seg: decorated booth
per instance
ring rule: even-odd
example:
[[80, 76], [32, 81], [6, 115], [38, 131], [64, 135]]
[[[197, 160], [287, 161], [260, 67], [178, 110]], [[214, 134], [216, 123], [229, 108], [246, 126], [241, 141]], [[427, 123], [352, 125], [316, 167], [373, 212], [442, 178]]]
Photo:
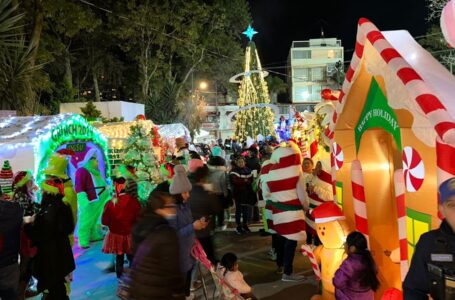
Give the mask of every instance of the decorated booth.
[[43, 178], [43, 172], [47, 167], [50, 158], [55, 152], [67, 149], [76, 154], [71, 159], [67, 169], [68, 174], [74, 181], [78, 163], [82, 162], [89, 151], [95, 155], [98, 161], [100, 170], [104, 178], [109, 177], [110, 171], [110, 166], [107, 160], [107, 140], [97, 129], [92, 126], [82, 117], [76, 114], [62, 114], [50, 116], [12, 117], [0, 120], [0, 161], [4, 161], [8, 160], [13, 172], [24, 170], [32, 170], [39, 183]]
[[437, 191], [438, 184], [455, 174], [455, 103], [452, 98], [455, 93], [455, 79], [451, 73], [417, 43], [407, 31], [380, 32], [368, 19], [360, 19], [355, 50], [333, 117], [326, 135], [332, 140], [332, 178], [336, 187], [336, 201], [343, 210], [349, 224], [366, 235], [374, 258], [379, 268], [381, 287], [377, 294], [377, 299], [389, 288], [401, 288], [416, 244], [421, 234], [439, 226]]

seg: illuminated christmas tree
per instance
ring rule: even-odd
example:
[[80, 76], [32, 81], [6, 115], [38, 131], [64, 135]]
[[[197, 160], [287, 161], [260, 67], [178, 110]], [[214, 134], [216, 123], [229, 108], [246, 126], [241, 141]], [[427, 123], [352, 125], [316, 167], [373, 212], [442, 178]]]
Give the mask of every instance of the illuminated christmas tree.
[[159, 168], [159, 160], [156, 156], [152, 147], [152, 137], [150, 131], [146, 128], [145, 121], [141, 120], [137, 120], [130, 128], [131, 133], [127, 141], [127, 151], [124, 158], [124, 164], [127, 165], [134, 166], [136, 170], [136, 174], [138, 178], [138, 194], [141, 201], [146, 201], [150, 193], [153, 189], [155, 185], [159, 183], [160, 179]]
[[257, 33], [250, 25], [244, 33], [250, 40], [246, 48], [245, 59], [245, 67], [242, 81], [240, 82], [238, 104], [240, 110], [245, 107], [249, 107], [236, 113], [235, 130], [235, 137], [241, 141], [245, 141], [248, 136], [254, 139], [260, 134], [267, 136], [275, 135], [274, 122], [274, 114], [271, 108], [263, 105], [270, 103], [270, 98], [268, 88], [255, 44], [252, 40], [253, 35]]

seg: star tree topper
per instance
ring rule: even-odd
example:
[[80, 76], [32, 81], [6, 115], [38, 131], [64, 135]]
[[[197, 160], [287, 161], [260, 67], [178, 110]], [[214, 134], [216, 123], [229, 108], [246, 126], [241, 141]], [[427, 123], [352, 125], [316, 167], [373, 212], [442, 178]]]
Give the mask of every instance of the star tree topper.
[[254, 35], [258, 33], [258, 32], [254, 30], [251, 26], [250, 24], [247, 29], [242, 33], [245, 35], [249, 38], [250, 42], [251, 41]]

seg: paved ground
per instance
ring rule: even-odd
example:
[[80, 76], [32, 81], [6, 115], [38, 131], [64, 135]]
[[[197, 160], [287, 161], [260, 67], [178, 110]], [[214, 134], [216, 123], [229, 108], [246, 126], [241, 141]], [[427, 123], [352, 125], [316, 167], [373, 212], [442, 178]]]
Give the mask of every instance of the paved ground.
[[[316, 290], [316, 286], [308, 259], [296, 252], [295, 267], [295, 272], [308, 275], [309, 280], [298, 284], [281, 282], [281, 276], [274, 274], [276, 267], [274, 262], [269, 259], [267, 253], [270, 247], [271, 237], [262, 237], [256, 232], [241, 236], [236, 235], [234, 230], [229, 230], [217, 233], [215, 244], [218, 256], [222, 255], [227, 252], [233, 252], [237, 254], [240, 260], [240, 268], [249, 284], [253, 286], [254, 294], [260, 299], [284, 299], [291, 300], [296, 299], [303, 300], [310, 299]], [[110, 256], [101, 253], [101, 242], [97, 242], [90, 249], [82, 250], [76, 247], [74, 251], [76, 258], [77, 268], [74, 274], [74, 281], [72, 285], [71, 299], [101, 299], [105, 300], [116, 299], [115, 294], [117, 283], [114, 273], [105, 274], [103, 270], [110, 264]], [[209, 295], [208, 299], [212, 299], [213, 293], [213, 285], [209, 275], [205, 275]], [[195, 293], [198, 300], [204, 299], [202, 288]]]

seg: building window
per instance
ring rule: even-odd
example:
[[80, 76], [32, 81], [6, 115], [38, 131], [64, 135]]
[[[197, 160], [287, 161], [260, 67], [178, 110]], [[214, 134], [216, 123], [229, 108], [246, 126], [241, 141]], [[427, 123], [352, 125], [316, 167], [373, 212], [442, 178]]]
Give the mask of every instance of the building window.
[[408, 208], [406, 208], [406, 222], [407, 230], [408, 252], [408, 260], [411, 261], [414, 250], [417, 243], [421, 235], [431, 230], [431, 216]]
[[343, 183], [341, 182], [336, 182], [336, 202], [338, 206], [342, 209], [343, 209]]
[[295, 59], [310, 59], [311, 57], [311, 51], [309, 50], [293, 50], [292, 53], [292, 58]]
[[311, 100], [315, 101], [319, 101], [321, 98], [321, 86], [317, 85], [313, 85], [311, 90], [312, 90], [311, 96]]
[[311, 98], [310, 100], [311, 94], [311, 86], [305, 86], [301, 87], [295, 87], [294, 90], [294, 101], [303, 102], [311, 102]]
[[309, 75], [310, 73], [310, 69], [308, 68], [293, 68], [293, 77], [294, 81], [299, 82], [303, 82], [310, 81]]
[[324, 79], [324, 68], [322, 67], [315, 67], [317, 68], [312, 68], [312, 81], [323, 81]]
[[327, 57], [331, 59], [335, 58], [336, 56], [335, 52], [332, 48], [331, 50], [328, 50], [328, 54]]

